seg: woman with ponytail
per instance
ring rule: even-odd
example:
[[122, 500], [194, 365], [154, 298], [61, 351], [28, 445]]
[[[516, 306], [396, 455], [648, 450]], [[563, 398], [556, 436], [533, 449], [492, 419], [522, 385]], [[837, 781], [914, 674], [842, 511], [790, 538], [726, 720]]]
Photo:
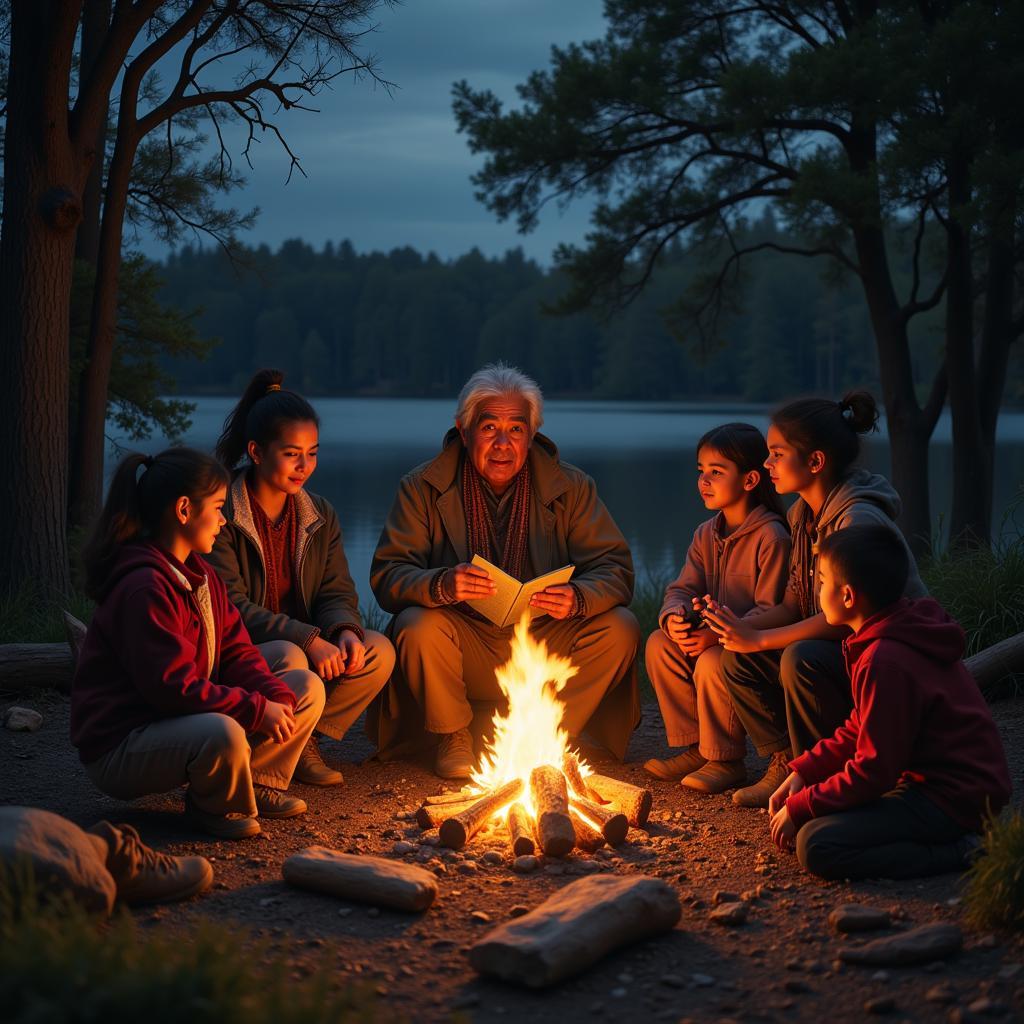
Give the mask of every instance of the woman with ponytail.
[[114, 474], [101, 515], [84, 552], [87, 592], [98, 604], [83, 645], [72, 686], [70, 735], [91, 778], [103, 792], [123, 800], [188, 786], [185, 809], [199, 827], [220, 838], [245, 838], [261, 831], [255, 816], [286, 818], [305, 812], [306, 803], [286, 792], [301, 752], [324, 706], [323, 685], [313, 672], [293, 670], [287, 644], [257, 652], [220, 579], [204, 560], [222, 527], [229, 474], [211, 455], [176, 447], [152, 457], [133, 453], [124, 458]]
[[[775, 412], [767, 434], [768, 456], [765, 465], [778, 493], [798, 495], [788, 514], [792, 543], [788, 582], [783, 602], [774, 608], [741, 619], [729, 608], [709, 600], [704, 614], [724, 650], [720, 668], [738, 716], [760, 755], [772, 757], [765, 775], [756, 785], [734, 791], [733, 801], [744, 806], [767, 807], [773, 793], [789, 774], [788, 762], [812, 747], [844, 722], [852, 709], [852, 694], [840, 644], [848, 629], [828, 626], [820, 607], [817, 547], [828, 535], [852, 525], [881, 525], [893, 531], [907, 548], [896, 522], [901, 506], [898, 494], [884, 477], [856, 467], [863, 435], [877, 429], [878, 411], [874, 398], [865, 391], [853, 391], [838, 402], [814, 398], [800, 399]], [[912, 555], [907, 549], [910, 570], [904, 595], [914, 598], [926, 594]]]
[[[228, 417], [216, 449], [217, 457], [233, 474], [224, 514], [228, 522], [209, 557], [257, 645], [289, 640], [295, 667], [314, 670], [327, 685], [327, 703], [316, 729], [338, 741], [388, 681], [394, 662], [394, 651], [387, 637], [364, 629], [358, 608], [358, 597], [348, 569], [337, 514], [328, 501], [306, 491], [305, 485], [317, 466], [320, 420], [308, 400], [283, 387], [284, 377], [280, 370], [259, 370]], [[324, 762], [315, 736], [309, 737], [294, 776], [301, 782], [317, 785], [341, 784], [342, 773]]]

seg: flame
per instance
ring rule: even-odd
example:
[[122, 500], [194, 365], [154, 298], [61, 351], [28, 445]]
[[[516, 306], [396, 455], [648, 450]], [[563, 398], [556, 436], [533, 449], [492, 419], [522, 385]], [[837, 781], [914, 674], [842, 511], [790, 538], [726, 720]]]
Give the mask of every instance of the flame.
[[[561, 725], [565, 705], [557, 696], [578, 670], [569, 659], [548, 652], [545, 641], [533, 639], [529, 633], [530, 615], [525, 613], [515, 628], [510, 660], [496, 670], [497, 681], [508, 702], [508, 713], [494, 715], [494, 738], [484, 752], [479, 768], [474, 771], [471, 782], [482, 790], [491, 790], [520, 777], [526, 787], [519, 800], [531, 814], [535, 814], [529, 790], [530, 773], [536, 767], [547, 764], [561, 769], [563, 757], [568, 748], [568, 735]], [[589, 767], [580, 765], [584, 774], [590, 774]]]

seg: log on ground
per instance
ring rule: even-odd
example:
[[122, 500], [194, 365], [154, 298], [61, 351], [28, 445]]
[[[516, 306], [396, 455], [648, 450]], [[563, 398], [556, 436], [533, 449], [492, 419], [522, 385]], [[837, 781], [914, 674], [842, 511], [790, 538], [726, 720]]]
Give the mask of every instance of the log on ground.
[[469, 959], [476, 972], [535, 988], [548, 986], [582, 971], [614, 949], [672, 929], [681, 917], [681, 906], [673, 888], [660, 879], [633, 877], [629, 878], [595, 875], [570, 883], [525, 916], [503, 923], [470, 949]]
[[576, 832], [569, 814], [566, 778], [559, 769], [549, 765], [543, 765], [533, 769], [530, 778], [531, 795], [536, 814], [536, 834], [541, 850], [546, 857], [565, 857], [575, 845]]
[[625, 840], [628, 832], [629, 824], [626, 815], [610, 804], [604, 805], [582, 798], [570, 795], [570, 811], [580, 812], [588, 819], [600, 826], [602, 834], [607, 842], [612, 845], [617, 845]]
[[467, 801], [459, 803], [431, 804], [425, 804], [417, 810], [415, 816], [417, 823], [422, 829], [427, 830], [440, 827], [443, 822], [472, 807], [479, 798], [473, 798]]
[[567, 780], [570, 791], [574, 796], [594, 800], [595, 795], [588, 787], [582, 773], [577, 755], [570, 751], [565, 753], [563, 757], [562, 770]]
[[603, 847], [606, 841], [602, 833], [582, 818], [577, 811], [570, 809], [570, 815], [575, 833], [575, 846], [585, 852], [591, 853]]
[[463, 848], [472, 836], [522, 792], [523, 786], [522, 780], [514, 779], [490, 793], [484, 795], [469, 807], [455, 815], [447, 818], [440, 826], [439, 837], [441, 844], [455, 850]]
[[69, 692], [74, 666], [72, 651], [67, 643], [14, 643], [0, 645], [0, 690], [21, 691], [37, 688], [54, 688], [63, 692]]
[[607, 776], [595, 774], [587, 777], [587, 784], [604, 801], [612, 805], [625, 814], [631, 826], [636, 827], [644, 825], [648, 819], [652, 805], [652, 795], [650, 791]]
[[483, 793], [474, 793], [463, 791], [431, 795], [423, 799], [423, 806], [429, 806], [462, 803], [471, 803], [483, 796]]
[[1007, 676], [1024, 672], [1024, 631], [1001, 641], [965, 659], [965, 666], [975, 679], [980, 689], [986, 691]]
[[513, 804], [509, 810], [507, 820], [507, 826], [510, 837], [514, 857], [530, 855], [535, 852], [534, 829], [534, 821], [522, 804], [517, 802]]
[[289, 856], [282, 865], [283, 878], [291, 885], [381, 907], [409, 911], [423, 911], [433, 903], [438, 891], [436, 879], [430, 872], [418, 867], [376, 857], [346, 854], [320, 846], [314, 846]]

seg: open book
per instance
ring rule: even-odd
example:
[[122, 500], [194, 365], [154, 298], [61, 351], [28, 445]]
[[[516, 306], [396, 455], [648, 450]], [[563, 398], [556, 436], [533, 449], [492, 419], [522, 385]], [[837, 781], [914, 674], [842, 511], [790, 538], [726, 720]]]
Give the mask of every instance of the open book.
[[495, 583], [497, 588], [496, 594], [490, 597], [468, 602], [469, 606], [501, 628], [517, 623], [525, 610], [533, 617], [546, 613], [539, 609], [531, 607], [529, 603], [531, 596], [549, 586], [567, 583], [574, 572], [574, 566], [566, 566], [522, 583], [479, 555], [474, 555], [472, 564], [484, 569]]

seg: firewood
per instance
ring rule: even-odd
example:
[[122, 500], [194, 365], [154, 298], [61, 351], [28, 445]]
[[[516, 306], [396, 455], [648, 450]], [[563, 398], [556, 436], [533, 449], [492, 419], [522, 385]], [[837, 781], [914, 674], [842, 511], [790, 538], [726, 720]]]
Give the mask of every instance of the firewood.
[[429, 907], [437, 895], [437, 881], [431, 873], [419, 867], [370, 856], [346, 854], [320, 846], [314, 846], [289, 856], [282, 865], [283, 878], [292, 885], [374, 905], [409, 911], [423, 911]]
[[441, 844], [453, 849], [462, 849], [472, 836], [484, 826], [490, 819], [518, 796], [522, 792], [523, 784], [522, 779], [515, 779], [489, 793], [485, 794], [469, 807], [443, 821], [440, 827], [439, 836]]
[[424, 798], [423, 805], [439, 805], [472, 802], [484, 794], [465, 792], [458, 792], [437, 794]]
[[513, 855], [517, 857], [533, 854], [535, 850], [534, 831], [534, 821], [522, 804], [517, 802], [510, 807], [507, 819], [507, 826], [512, 844]]
[[478, 798], [473, 798], [461, 803], [455, 803], [435, 805], [423, 805], [417, 810], [415, 815], [417, 823], [422, 829], [427, 830], [437, 828], [446, 820], [472, 807]]
[[13, 643], [0, 645], [0, 690], [22, 691], [35, 688], [50, 687], [63, 692], [69, 692], [74, 668], [74, 661], [71, 649], [67, 643]]
[[596, 774], [587, 777], [587, 785], [605, 801], [611, 804], [625, 814], [631, 827], [639, 827], [646, 823], [652, 806], [652, 795], [650, 791], [610, 777]]
[[1024, 672], [1024, 631], [1001, 641], [971, 656], [964, 661], [965, 666], [975, 679], [979, 687], [983, 692], [987, 691], [1003, 678], [1012, 674]]
[[563, 757], [562, 771], [566, 778], [571, 792], [577, 796], [593, 801], [596, 795], [589, 789], [581, 771], [577, 755], [572, 752], [566, 752]]
[[576, 834], [569, 813], [566, 778], [559, 769], [548, 765], [533, 768], [530, 778], [531, 795], [536, 813], [537, 839], [544, 855], [552, 857], [564, 857], [572, 850], [576, 840]]
[[592, 801], [574, 796], [570, 796], [570, 810], [581, 812], [588, 819], [599, 825], [604, 838], [610, 845], [616, 845], [624, 841], [628, 833], [629, 823], [625, 814], [609, 804], [605, 805], [597, 804]]
[[575, 844], [580, 850], [591, 853], [604, 846], [606, 841], [602, 833], [594, 828], [574, 810], [570, 808], [570, 816], [575, 832]]
[[596, 875], [571, 882], [529, 913], [499, 925], [471, 948], [468, 960], [477, 972], [535, 988], [545, 987], [583, 971], [613, 949], [671, 930], [681, 917], [681, 906], [675, 890], [661, 879]]

